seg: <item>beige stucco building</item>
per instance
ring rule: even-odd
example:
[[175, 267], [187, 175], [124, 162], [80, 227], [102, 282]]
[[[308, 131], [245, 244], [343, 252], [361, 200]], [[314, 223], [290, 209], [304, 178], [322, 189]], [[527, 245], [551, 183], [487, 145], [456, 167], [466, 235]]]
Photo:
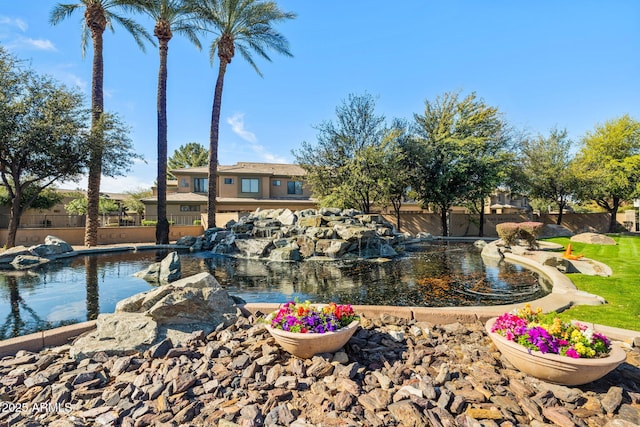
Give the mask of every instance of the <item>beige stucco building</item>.
[[[305, 171], [300, 166], [292, 164], [282, 164], [239, 162], [234, 165], [219, 165], [217, 179], [216, 209], [217, 213], [236, 212], [250, 212], [260, 208], [288, 208], [292, 210], [314, 208], [318, 206], [310, 196], [310, 189], [304, 183]], [[177, 179], [167, 183], [167, 217], [172, 218], [192, 218], [198, 220], [207, 213], [208, 193], [208, 167], [184, 168], [170, 171]], [[154, 196], [141, 200], [145, 205], [145, 218], [151, 219], [157, 217], [157, 189], [153, 188]]]

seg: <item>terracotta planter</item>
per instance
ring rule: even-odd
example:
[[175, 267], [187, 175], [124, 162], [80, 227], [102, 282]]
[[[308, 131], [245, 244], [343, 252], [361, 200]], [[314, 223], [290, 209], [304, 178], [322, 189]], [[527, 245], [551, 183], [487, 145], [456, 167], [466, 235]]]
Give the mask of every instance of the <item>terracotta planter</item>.
[[295, 356], [302, 358], [309, 358], [316, 354], [323, 353], [330, 353], [335, 352], [344, 346], [355, 332], [359, 324], [359, 321], [353, 321], [349, 325], [334, 332], [318, 333], [295, 333], [274, 328], [269, 325], [265, 325], [267, 329], [281, 347]]
[[551, 383], [573, 386], [585, 384], [596, 380], [604, 376], [626, 360], [626, 352], [617, 345], [612, 344], [609, 356], [602, 358], [573, 358], [556, 354], [542, 353], [538, 351], [532, 351], [491, 331], [497, 318], [491, 318], [486, 323], [485, 328], [492, 341], [509, 362], [519, 370], [532, 376]]

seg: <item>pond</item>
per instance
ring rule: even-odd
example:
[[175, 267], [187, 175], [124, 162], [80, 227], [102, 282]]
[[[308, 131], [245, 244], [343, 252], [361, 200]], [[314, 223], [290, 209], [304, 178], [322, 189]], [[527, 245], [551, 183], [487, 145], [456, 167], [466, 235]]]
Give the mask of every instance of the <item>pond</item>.
[[[530, 301], [550, 293], [550, 284], [533, 272], [515, 264], [501, 262], [491, 266], [483, 263], [479, 250], [469, 243], [429, 242], [413, 248], [400, 257], [387, 262], [353, 261], [278, 263], [222, 257], [207, 252], [181, 254], [182, 273], [184, 277], [204, 271], [210, 271], [229, 293], [248, 302], [283, 302], [296, 298], [320, 303], [332, 301], [352, 304], [439, 307], [507, 304]], [[139, 251], [80, 256], [54, 261], [28, 272], [0, 271], [0, 339], [96, 318], [99, 313], [113, 312], [117, 301], [151, 288], [150, 284], [132, 275], [166, 256], [167, 251]]]

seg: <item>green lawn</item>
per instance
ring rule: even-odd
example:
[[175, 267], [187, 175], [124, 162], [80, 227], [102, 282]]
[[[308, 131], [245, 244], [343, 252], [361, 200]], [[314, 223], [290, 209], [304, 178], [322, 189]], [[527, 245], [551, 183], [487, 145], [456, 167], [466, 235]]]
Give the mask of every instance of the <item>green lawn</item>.
[[[608, 245], [587, 244], [571, 242], [574, 254], [582, 254], [586, 257], [602, 262], [611, 267], [613, 273], [612, 277], [589, 276], [581, 274], [569, 274], [568, 276], [578, 289], [601, 296], [607, 301], [607, 305], [593, 306], [575, 306], [562, 313], [560, 317], [568, 320], [575, 319], [610, 326], [640, 331], [640, 236], [612, 235], [618, 244], [614, 246]], [[547, 240], [562, 244], [565, 248], [570, 241], [568, 238], [554, 238]]]

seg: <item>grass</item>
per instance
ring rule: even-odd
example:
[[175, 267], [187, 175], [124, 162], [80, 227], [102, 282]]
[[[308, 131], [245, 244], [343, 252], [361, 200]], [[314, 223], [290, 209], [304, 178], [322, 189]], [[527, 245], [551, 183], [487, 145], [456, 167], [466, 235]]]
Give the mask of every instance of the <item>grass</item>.
[[601, 296], [606, 300], [608, 304], [597, 306], [574, 306], [559, 315], [566, 320], [575, 319], [615, 327], [640, 331], [640, 236], [622, 235], [611, 235], [618, 245], [603, 245], [572, 242], [567, 238], [553, 238], [547, 240], [561, 244], [566, 248], [567, 244], [571, 242], [573, 254], [580, 254], [608, 265], [614, 273], [610, 277], [590, 276], [582, 274], [573, 274], [567, 275], [578, 289]]

